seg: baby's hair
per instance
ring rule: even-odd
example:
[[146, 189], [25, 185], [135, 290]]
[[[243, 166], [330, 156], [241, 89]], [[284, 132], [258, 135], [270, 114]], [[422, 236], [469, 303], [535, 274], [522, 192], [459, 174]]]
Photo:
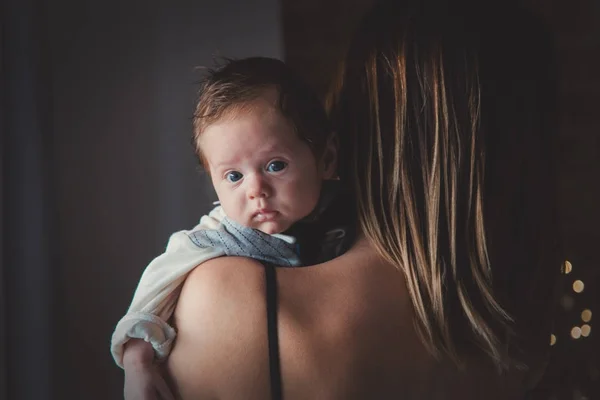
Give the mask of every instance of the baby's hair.
[[253, 103], [266, 94], [268, 90], [276, 89], [278, 97], [277, 106], [278, 110], [289, 122], [300, 138], [306, 141], [317, 159], [321, 156], [331, 132], [328, 116], [318, 96], [295, 72], [283, 62], [277, 59], [264, 57], [251, 57], [237, 60], [225, 59], [223, 64], [213, 69], [206, 69], [206, 74], [202, 80], [198, 98], [193, 118], [193, 134], [192, 143], [202, 165], [206, 169], [206, 162], [199, 145], [199, 139], [206, 128], [224, 117], [246, 112], [253, 112]]

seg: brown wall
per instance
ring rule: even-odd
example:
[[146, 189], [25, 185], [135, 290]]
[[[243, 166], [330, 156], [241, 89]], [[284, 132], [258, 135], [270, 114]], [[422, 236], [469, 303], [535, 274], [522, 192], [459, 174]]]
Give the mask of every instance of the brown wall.
[[321, 95], [325, 93], [339, 62], [344, 56], [346, 46], [352, 32], [366, 10], [373, 4], [375, 0], [356, 0], [352, 1], [336, 0], [308, 0], [304, 1], [282, 0], [284, 48], [286, 61], [302, 74]]
[[[573, 271], [565, 277], [555, 329], [557, 340], [550, 366], [537, 398], [576, 399], [594, 399], [600, 397], [600, 326], [594, 324], [600, 315], [600, 268], [600, 257], [598, 252], [600, 217], [600, 122], [597, 111], [600, 106], [600, 2], [593, 0], [582, 0], [549, 2], [537, 0], [529, 0], [528, 5], [545, 17], [556, 33], [559, 73], [559, 113], [558, 198], [560, 206], [563, 238], [567, 257], [573, 264]], [[575, 340], [570, 337], [572, 327], [582, 325], [581, 316], [582, 309], [590, 309], [597, 314], [591, 320], [592, 333], [589, 337]], [[582, 293], [575, 293], [572, 288], [573, 281], [578, 279], [584, 282], [585, 288]]]

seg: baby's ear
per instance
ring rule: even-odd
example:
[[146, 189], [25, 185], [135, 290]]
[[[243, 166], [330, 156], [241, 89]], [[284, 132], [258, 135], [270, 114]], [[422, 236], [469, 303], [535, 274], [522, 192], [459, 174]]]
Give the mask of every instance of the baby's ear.
[[327, 180], [330, 179], [339, 179], [337, 170], [338, 162], [338, 155], [339, 141], [336, 133], [332, 132], [328, 139], [323, 152], [321, 159], [321, 166], [323, 173], [323, 179]]

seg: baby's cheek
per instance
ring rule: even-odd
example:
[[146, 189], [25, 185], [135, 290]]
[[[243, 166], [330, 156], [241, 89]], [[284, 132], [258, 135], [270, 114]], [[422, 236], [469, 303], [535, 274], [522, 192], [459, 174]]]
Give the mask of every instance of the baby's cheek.
[[246, 221], [240, 221], [241, 213], [239, 204], [235, 200], [230, 197], [226, 196], [219, 196], [220, 203], [225, 213], [228, 217], [236, 222], [246, 224]]

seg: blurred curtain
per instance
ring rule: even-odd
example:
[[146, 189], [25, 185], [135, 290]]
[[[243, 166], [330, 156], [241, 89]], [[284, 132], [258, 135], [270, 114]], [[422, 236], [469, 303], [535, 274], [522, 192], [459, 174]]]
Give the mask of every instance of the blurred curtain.
[[52, 184], [50, 180], [51, 128], [49, 64], [46, 50], [42, 3], [29, 0], [3, 0], [0, 13], [1, 32], [0, 119], [2, 132], [0, 160], [1, 225], [0, 242], [1, 265], [0, 278], [0, 398], [13, 400], [28, 399], [44, 400], [52, 397], [51, 379], [52, 319], [53, 292], [52, 221]]
[[0, 400], [95, 399], [120, 398], [122, 391], [122, 374], [110, 358], [109, 341], [113, 327], [125, 310], [144, 265], [163, 250], [170, 232], [192, 227], [215, 199], [207, 178], [196, 171], [197, 163], [189, 143], [191, 115], [197, 87], [197, 65], [212, 65], [214, 56], [241, 57], [252, 55], [282, 56], [278, 0], [223, 0], [216, 2], [147, 0], [143, 2], [56, 0], [2, 0], [0, 8]]

